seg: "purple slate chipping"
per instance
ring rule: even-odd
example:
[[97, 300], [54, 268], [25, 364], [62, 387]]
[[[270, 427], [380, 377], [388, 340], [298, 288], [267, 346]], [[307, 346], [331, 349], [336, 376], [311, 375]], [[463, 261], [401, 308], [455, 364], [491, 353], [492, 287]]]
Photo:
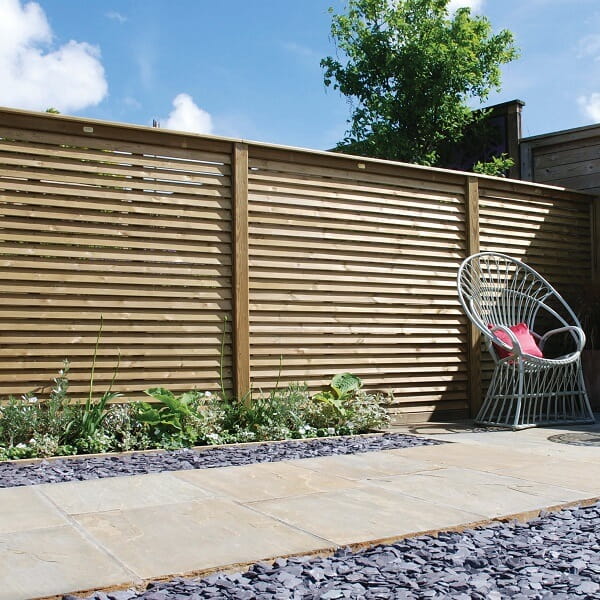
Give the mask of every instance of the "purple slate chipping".
[[35, 463], [0, 462], [0, 488], [86, 480], [101, 478], [183, 470], [222, 467], [335, 455], [344, 455], [418, 446], [440, 444], [444, 442], [407, 435], [390, 433], [381, 435], [363, 436], [348, 436], [336, 438], [322, 438], [255, 444], [243, 446], [213, 447], [149, 453], [136, 453], [129, 455], [98, 457], [63, 458]]
[[[406, 539], [356, 552], [343, 547], [330, 557], [276, 559], [274, 563], [257, 563], [244, 573], [212, 575], [203, 579], [176, 578], [170, 581], [149, 583], [146, 591], [127, 590], [122, 600], [237, 599], [301, 600], [320, 599], [469, 600], [555, 600], [594, 599], [600, 597], [600, 502], [590, 507], [569, 509], [544, 515], [528, 523], [496, 523], [488, 527]], [[96, 593], [86, 600], [105, 600], [106, 596]]]

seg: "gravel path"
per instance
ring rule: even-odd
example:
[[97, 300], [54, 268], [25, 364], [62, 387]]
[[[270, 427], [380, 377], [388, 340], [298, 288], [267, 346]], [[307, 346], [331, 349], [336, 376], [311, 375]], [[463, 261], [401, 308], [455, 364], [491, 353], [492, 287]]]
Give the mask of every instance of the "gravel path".
[[439, 444], [443, 442], [402, 434], [385, 434], [368, 436], [351, 436], [255, 444], [243, 446], [208, 447], [200, 450], [183, 450], [113, 456], [82, 458], [64, 458], [33, 463], [0, 462], [0, 488], [92, 479], [171, 471], [232, 466], [334, 455], [354, 454], [381, 450]]
[[[244, 573], [230, 575], [218, 574], [202, 579], [175, 579], [169, 582], [150, 583], [145, 591], [130, 590], [89, 596], [87, 600], [178, 600], [225, 599], [246, 600], [257, 599], [284, 600], [317, 599], [428, 599], [477, 600], [532, 599], [547, 600], [600, 599], [600, 503], [588, 508], [572, 509], [544, 515], [528, 523], [498, 523], [485, 528], [414, 538], [353, 553], [345, 549], [328, 558], [301, 558], [279, 559], [272, 564], [258, 563]], [[76, 596], [64, 596], [64, 600], [74, 600]]]

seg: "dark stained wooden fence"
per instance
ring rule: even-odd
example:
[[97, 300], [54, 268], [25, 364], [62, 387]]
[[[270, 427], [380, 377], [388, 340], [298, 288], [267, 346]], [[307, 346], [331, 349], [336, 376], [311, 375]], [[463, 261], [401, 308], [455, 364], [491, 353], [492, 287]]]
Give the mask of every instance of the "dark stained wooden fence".
[[0, 110], [0, 394], [21, 393], [50, 382], [66, 356], [72, 363], [72, 391], [84, 396], [101, 315], [105, 324], [98, 356], [97, 383], [107, 385], [119, 352], [122, 360], [116, 387], [132, 400], [148, 387], [162, 385], [174, 390], [218, 388], [221, 361], [225, 385], [241, 397], [250, 387], [265, 390], [294, 381], [306, 382], [313, 390], [323, 386], [337, 372], [350, 371], [362, 377], [368, 389], [393, 393], [389, 408], [397, 422], [465, 416], [479, 404], [481, 389], [479, 341], [461, 313], [455, 291], [455, 274], [462, 259], [479, 248], [501, 250], [527, 260], [561, 288], [591, 278], [590, 197], [550, 187], [396, 163], [14, 110]]
[[520, 139], [521, 167], [521, 177], [527, 180], [554, 185], [558, 185], [600, 196], [600, 123], [595, 125], [557, 132], [526, 138]]

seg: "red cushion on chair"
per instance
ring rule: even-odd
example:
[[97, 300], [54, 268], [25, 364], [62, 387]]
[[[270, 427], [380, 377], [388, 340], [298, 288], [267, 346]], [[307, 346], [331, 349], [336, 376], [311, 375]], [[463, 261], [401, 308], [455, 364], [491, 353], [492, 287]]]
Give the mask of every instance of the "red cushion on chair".
[[[515, 335], [522, 349], [523, 353], [540, 358], [544, 357], [528, 327], [525, 323], [520, 323], [509, 327], [509, 328]], [[498, 330], [493, 333], [498, 339], [510, 346], [513, 344], [508, 334], [501, 330]], [[507, 358], [511, 353], [498, 345], [494, 344], [500, 358]], [[488, 329], [493, 329], [496, 325], [488, 324]]]

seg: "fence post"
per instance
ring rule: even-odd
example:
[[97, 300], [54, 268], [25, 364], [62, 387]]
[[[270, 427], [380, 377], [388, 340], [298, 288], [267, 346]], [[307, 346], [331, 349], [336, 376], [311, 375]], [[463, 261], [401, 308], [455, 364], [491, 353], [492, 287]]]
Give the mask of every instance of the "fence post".
[[[480, 332], [470, 320], [468, 320], [467, 331], [468, 381], [469, 408], [471, 417], [476, 415], [482, 403], [481, 366], [481, 353]], [[465, 218], [466, 222], [466, 254], [469, 256], [480, 251], [479, 222], [479, 179], [474, 176], [466, 176], [465, 200], [466, 212]]]
[[233, 228], [232, 226], [233, 261], [233, 380], [235, 398], [241, 400], [250, 391], [250, 355], [249, 332], [249, 245], [248, 222], [248, 144], [234, 143], [232, 155], [232, 208]]

